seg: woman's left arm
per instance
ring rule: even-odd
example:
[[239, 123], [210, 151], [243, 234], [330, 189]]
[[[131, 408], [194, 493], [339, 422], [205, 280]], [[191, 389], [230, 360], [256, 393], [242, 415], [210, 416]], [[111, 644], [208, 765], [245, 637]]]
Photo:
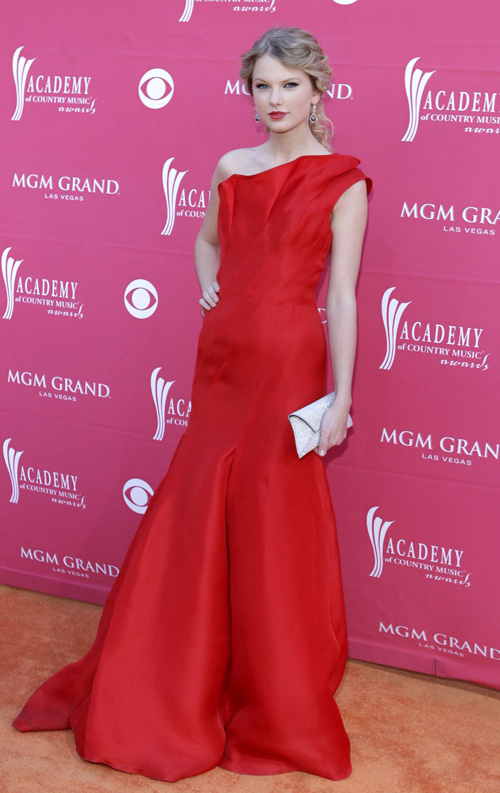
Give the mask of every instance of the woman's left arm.
[[357, 311], [355, 290], [359, 271], [362, 247], [367, 218], [367, 193], [365, 180], [360, 180], [347, 189], [339, 198], [333, 210], [331, 222], [333, 237], [329, 279], [326, 303], [326, 311], [328, 334], [336, 396], [334, 404], [324, 415], [321, 427], [320, 443], [316, 451], [322, 457], [331, 446], [339, 445], [345, 439], [347, 430], [347, 420], [352, 401], [351, 389], [357, 338]]

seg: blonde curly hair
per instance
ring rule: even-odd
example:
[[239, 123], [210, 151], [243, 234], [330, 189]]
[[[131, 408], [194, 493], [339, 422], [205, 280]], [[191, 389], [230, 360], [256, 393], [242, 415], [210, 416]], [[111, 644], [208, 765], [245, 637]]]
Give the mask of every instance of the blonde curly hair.
[[[311, 33], [297, 27], [277, 27], [269, 30], [259, 39], [254, 43], [253, 47], [242, 55], [242, 65], [239, 76], [244, 80], [249, 93], [253, 96], [252, 78], [257, 59], [267, 54], [275, 58], [288, 67], [300, 69], [309, 75], [313, 88], [319, 92], [321, 97], [331, 84], [332, 71], [327, 58], [316, 39]], [[331, 151], [330, 141], [333, 136], [333, 124], [325, 114], [323, 100], [321, 98], [316, 106], [317, 123], [309, 123], [310, 129], [315, 138], [326, 148]]]

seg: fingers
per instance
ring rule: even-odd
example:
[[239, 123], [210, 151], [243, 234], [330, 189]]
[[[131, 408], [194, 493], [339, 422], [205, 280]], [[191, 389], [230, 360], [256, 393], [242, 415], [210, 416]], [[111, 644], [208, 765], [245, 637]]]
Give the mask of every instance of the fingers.
[[329, 434], [322, 430], [320, 435], [320, 439], [318, 445], [314, 451], [320, 456], [325, 456], [326, 452], [330, 445], [329, 442]]
[[329, 443], [331, 431], [327, 430], [325, 426], [325, 421], [327, 420], [328, 414], [330, 409], [328, 407], [323, 416], [321, 424], [320, 438], [318, 446], [315, 450], [319, 456], [325, 456], [327, 450], [331, 444]]
[[315, 450], [319, 456], [325, 456], [326, 452], [329, 447], [328, 441], [326, 437], [322, 437], [324, 438], [320, 438], [320, 441], [317, 448]]
[[326, 436], [320, 440], [318, 446], [315, 450], [318, 455], [323, 457], [329, 449], [335, 446], [340, 445], [345, 439], [347, 432], [342, 433], [337, 436]]
[[207, 289], [203, 290], [202, 294], [202, 298], [200, 298], [199, 302], [202, 308], [202, 314], [204, 317], [204, 311], [207, 311], [215, 307], [220, 299], [218, 293], [220, 291], [220, 287], [217, 281], [214, 281]]
[[321, 428], [320, 439], [318, 445], [315, 450], [318, 455], [324, 457], [329, 449], [334, 446], [340, 445], [346, 437], [347, 433], [347, 423], [339, 428], [334, 426], [330, 429], [325, 426], [325, 420], [328, 414], [328, 409], [325, 413]]
[[202, 293], [203, 297], [209, 305], [211, 307], [215, 307], [219, 301], [219, 297], [218, 292], [221, 290], [216, 280]]

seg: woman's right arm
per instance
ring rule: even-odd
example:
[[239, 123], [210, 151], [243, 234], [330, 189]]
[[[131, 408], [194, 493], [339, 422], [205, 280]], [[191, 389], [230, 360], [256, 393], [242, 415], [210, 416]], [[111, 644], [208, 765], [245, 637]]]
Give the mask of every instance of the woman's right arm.
[[219, 203], [218, 188], [219, 183], [228, 176], [225, 161], [227, 155], [219, 161], [212, 178], [210, 189], [210, 197], [203, 222], [195, 242], [194, 250], [195, 266], [202, 294], [199, 300], [203, 316], [207, 310], [215, 307], [219, 300], [219, 285], [217, 281], [217, 274], [220, 262], [220, 248], [217, 225]]

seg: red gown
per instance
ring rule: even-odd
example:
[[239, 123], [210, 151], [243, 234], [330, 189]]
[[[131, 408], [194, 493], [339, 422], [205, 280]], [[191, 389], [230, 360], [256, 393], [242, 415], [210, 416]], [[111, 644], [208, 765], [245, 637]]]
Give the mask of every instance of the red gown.
[[219, 232], [221, 244], [220, 303], [204, 317], [198, 346], [189, 425], [129, 547], [120, 572], [106, 600], [94, 643], [83, 657], [60, 670], [37, 688], [12, 724], [21, 731], [73, 729], [77, 751], [83, 759], [169, 782], [204, 772], [217, 766], [242, 774], [276, 774], [298, 770], [335, 780], [350, 775], [349, 741], [333, 696], [343, 673], [348, 650], [334, 515], [323, 460], [313, 452], [299, 460], [287, 414], [326, 393], [327, 346], [314, 295], [331, 243], [330, 212], [343, 190], [364, 177], [354, 156], [310, 154], [254, 175], [233, 175], [220, 184]]

